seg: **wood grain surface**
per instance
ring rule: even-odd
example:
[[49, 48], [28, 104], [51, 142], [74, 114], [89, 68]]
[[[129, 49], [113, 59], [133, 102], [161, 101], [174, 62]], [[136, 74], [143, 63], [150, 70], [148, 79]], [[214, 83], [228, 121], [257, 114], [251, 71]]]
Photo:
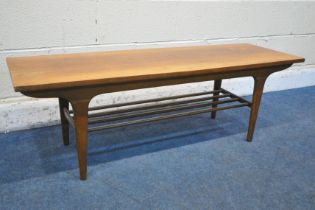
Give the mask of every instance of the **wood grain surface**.
[[15, 57], [7, 58], [8, 67], [9, 67], [15, 91], [34, 91], [51, 90], [70, 87], [86, 86], [130, 82], [134, 82], [153, 79], [161, 79], [213, 74], [242, 71], [249, 69], [274, 66], [299, 62], [303, 62], [304, 58], [264, 48], [249, 44], [227, 44], [225, 45], [215, 45], [184, 47], [145, 49], [99, 52], [36, 56], [20, 57]]

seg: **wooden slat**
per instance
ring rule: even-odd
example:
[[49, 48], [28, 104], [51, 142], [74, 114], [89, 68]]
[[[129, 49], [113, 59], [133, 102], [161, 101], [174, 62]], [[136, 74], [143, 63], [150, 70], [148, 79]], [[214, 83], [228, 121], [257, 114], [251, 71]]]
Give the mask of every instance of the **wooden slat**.
[[129, 120], [127, 119], [150, 115], [161, 114], [182, 110], [192, 109], [193, 108], [208, 107], [213, 104], [223, 104], [227, 103], [238, 102], [239, 99], [235, 98], [231, 99], [229, 99], [213, 102], [206, 101], [191, 103], [182, 104], [178, 105], [174, 105], [164, 106], [156, 108], [139, 110], [134, 111], [132, 110], [128, 112], [123, 112], [120, 114], [113, 114], [109, 113], [101, 116], [89, 118], [89, 123], [96, 123], [112, 121], [117, 120]]
[[225, 45], [213, 45], [188, 47], [166, 48], [134, 50], [68, 54], [6, 58], [9, 67], [15, 90], [18, 91], [34, 91], [51, 90], [70, 87], [87, 86], [101, 84], [111, 84], [129, 82], [134, 82], [153, 79], [161, 79], [193, 76], [207, 74], [216, 74], [218, 73], [243, 71], [250, 68], [270, 67], [298, 62], [304, 62], [303, 58], [248, 44], [229, 44]]
[[87, 130], [91, 132], [101, 130], [113, 128], [126, 126], [131, 125], [144, 123], [158, 121], [168, 119], [193, 115], [210, 112], [213, 111], [218, 111], [236, 108], [247, 106], [248, 106], [248, 103], [241, 103], [239, 104], [222, 107], [214, 108], [206, 108], [195, 110], [170, 114], [159, 116], [155, 116], [142, 119], [138, 119], [120, 122], [98, 126], [92, 127], [91, 127]]

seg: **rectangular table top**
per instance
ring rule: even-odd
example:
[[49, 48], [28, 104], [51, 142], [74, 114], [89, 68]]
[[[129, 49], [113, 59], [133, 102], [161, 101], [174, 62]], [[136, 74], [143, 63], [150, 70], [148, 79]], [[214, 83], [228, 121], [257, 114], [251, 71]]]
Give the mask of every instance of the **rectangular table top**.
[[223, 45], [211, 45], [203, 46], [143, 49], [100, 52], [35, 56], [19, 57], [11, 57], [6, 59], [9, 67], [15, 91], [37, 91], [50, 90], [70, 87], [129, 82], [134, 82], [152, 79], [161, 79], [208, 74], [215, 74], [225, 72], [245, 71], [248, 69], [267, 67], [303, 62], [304, 58], [264, 48], [249, 44], [227, 44]]

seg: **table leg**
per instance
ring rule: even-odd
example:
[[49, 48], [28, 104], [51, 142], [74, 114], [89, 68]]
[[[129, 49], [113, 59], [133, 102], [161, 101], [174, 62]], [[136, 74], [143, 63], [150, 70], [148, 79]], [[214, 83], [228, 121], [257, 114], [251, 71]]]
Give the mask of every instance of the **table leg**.
[[59, 99], [59, 105], [60, 115], [62, 131], [63, 141], [64, 145], [69, 145], [69, 124], [67, 120], [63, 111], [64, 107], [65, 108], [69, 109], [69, 103], [66, 99], [60, 98]]
[[[222, 80], [220, 79], [216, 80], [214, 82], [214, 89], [212, 90], [219, 90], [221, 88]], [[214, 119], [216, 118], [216, 111], [212, 111], [211, 114], [211, 118]], [[217, 106], [217, 104], [212, 104], [212, 108], [216, 108]], [[218, 98], [213, 98], [213, 102], [214, 102], [218, 101]], [[213, 96], [215, 96], [219, 95], [219, 93], [213, 93]]]
[[86, 180], [87, 176], [87, 157], [88, 137], [88, 108], [89, 102], [87, 101], [82, 101], [78, 102], [72, 102], [73, 109], [74, 113], [74, 117], [76, 136], [77, 149], [78, 157], [80, 172], [80, 179], [82, 180]]
[[254, 77], [254, 88], [252, 100], [251, 111], [250, 115], [248, 131], [247, 136], [247, 141], [252, 141], [253, 136], [255, 128], [255, 126], [257, 118], [260, 105], [261, 99], [263, 92], [264, 85], [267, 77]]

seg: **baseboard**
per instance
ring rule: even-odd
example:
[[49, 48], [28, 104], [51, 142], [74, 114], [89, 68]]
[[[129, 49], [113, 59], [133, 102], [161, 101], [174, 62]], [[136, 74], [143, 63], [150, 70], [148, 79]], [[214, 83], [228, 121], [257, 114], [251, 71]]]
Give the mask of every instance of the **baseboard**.
[[[59, 124], [59, 116], [58, 103], [57, 99], [34, 99], [26, 97], [3, 99], [0, 102], [0, 133], [33, 128]], [[167, 96], [185, 93], [204, 91], [212, 89], [212, 82], [204, 82], [200, 83], [195, 83], [173, 86], [146, 89], [107, 94], [98, 96], [93, 100], [91, 105], [102, 104], [110, 104], [154, 97]], [[294, 67], [282, 72], [275, 73], [268, 78], [265, 88], [265, 92], [274, 91], [311, 86], [315, 85], [315, 67], [311, 66], [303, 66], [303, 68], [299, 67]], [[223, 80], [223, 87], [240, 95], [248, 95], [252, 93], [253, 83], [253, 78], [239, 78], [235, 79]]]

